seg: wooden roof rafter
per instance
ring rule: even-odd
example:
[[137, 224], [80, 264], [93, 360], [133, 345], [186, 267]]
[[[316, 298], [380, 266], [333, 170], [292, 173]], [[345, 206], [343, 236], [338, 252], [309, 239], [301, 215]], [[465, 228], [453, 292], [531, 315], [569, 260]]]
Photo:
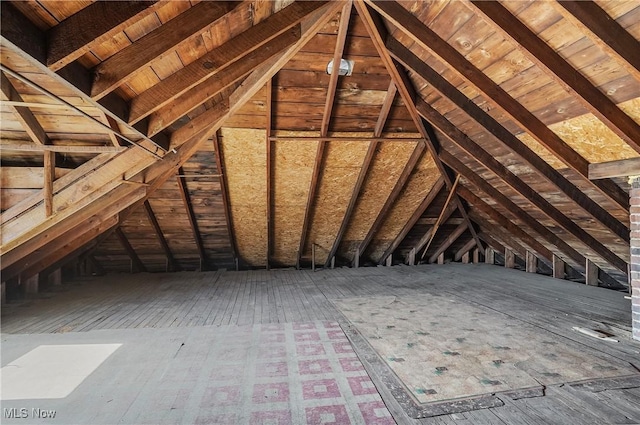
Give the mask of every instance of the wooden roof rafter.
[[140, 259], [123, 231], [120, 226], [115, 229], [115, 234], [118, 239], [130, 258], [132, 262], [132, 272], [148, 272], [144, 264]]
[[[496, 1], [484, 1], [470, 0], [467, 4], [473, 5], [474, 11], [479, 11], [481, 16], [487, 21], [495, 26], [505, 35], [524, 50], [530, 59], [566, 90], [578, 98], [583, 105], [629, 145], [635, 152], [640, 152], [640, 125], [618, 107], [612, 100], [599, 90], [584, 76], [541, 39], [503, 6]], [[640, 49], [640, 44], [636, 42], [635, 47]]]
[[149, 221], [152, 226], [160, 244], [165, 254], [167, 261], [167, 266], [168, 271], [176, 271], [180, 269], [179, 265], [175, 259], [158, 221], [147, 198], [143, 203], [146, 215]]
[[271, 256], [273, 253], [273, 240], [274, 240], [272, 220], [273, 210], [273, 196], [272, 192], [273, 184], [272, 143], [271, 139], [273, 96], [273, 85], [272, 87], [273, 78], [266, 83], [266, 98], [265, 102], [266, 108], [266, 133], [265, 137], [266, 149], [266, 216], [267, 240], [266, 267], [269, 271]]
[[[411, 118], [422, 137], [436, 165], [444, 179], [447, 187], [453, 187], [453, 182], [450, 170], [446, 169], [438, 157], [439, 144], [436, 137], [430, 126], [423, 121], [415, 106], [415, 90], [407, 75], [391, 57], [385, 45], [385, 41], [387, 37], [387, 31], [379, 16], [374, 12], [370, 10], [363, 0], [355, 0], [355, 5], [359, 15], [364, 23], [378, 53], [381, 58], [405, 105]], [[462, 203], [456, 195], [455, 201], [469, 229], [481, 249], [482, 245]]]
[[[339, 76], [339, 65], [343, 55], [350, 20], [352, 5], [351, 0], [348, 0], [341, 9], [339, 27], [334, 48], [333, 61], [334, 64], [333, 71], [330, 76], [323, 113], [323, 117], [320, 132], [320, 137], [327, 137], [336, 93]], [[314, 163], [304, 215], [296, 264], [299, 265], [300, 261], [304, 254], [307, 234], [312, 217], [318, 183], [325, 158], [325, 152], [326, 142], [319, 139]]]
[[538, 208], [549, 217], [572, 234], [587, 246], [591, 247], [595, 251], [610, 264], [627, 274], [627, 263], [603, 244], [555, 207], [485, 150], [458, 129], [426, 102], [419, 100], [417, 107], [421, 114], [452, 141], [456, 145], [473, 156], [484, 166], [490, 170], [522, 196]]
[[[49, 145], [50, 141], [49, 138], [39, 122], [29, 108], [25, 106], [12, 106], [15, 112], [15, 116], [18, 120], [29, 137], [34, 143], [41, 145]], [[21, 103], [24, 102], [21, 96], [7, 77], [4, 72], [0, 72], [0, 99], [3, 101], [13, 101]]]
[[432, 68], [404, 47], [396, 39], [390, 38], [387, 41], [387, 46], [391, 54], [407, 67], [416, 73], [442, 95], [448, 99], [490, 133], [501, 143], [531, 166], [533, 170], [548, 180], [564, 193], [572, 200], [619, 237], [627, 241], [629, 237], [628, 228], [604, 208], [586, 195], [570, 181], [539, 156], [495, 119], [467, 97]]
[[640, 43], [619, 24], [614, 20], [594, 1], [559, 0], [550, 3], [554, 6], [556, 11], [590, 37], [592, 41], [608, 54], [619, 62], [636, 80], [640, 81]]
[[184, 174], [182, 167], [178, 167], [178, 173], [177, 180], [181, 197], [183, 202], [183, 205], [186, 211], [190, 226], [197, 249], [200, 261], [200, 265], [199, 269], [204, 272], [208, 267], [208, 261], [201, 234], [199, 229], [197, 220], [186, 184], [184, 177], [180, 177]]
[[212, 140], [214, 151], [216, 166], [219, 174], [221, 193], [226, 225], [230, 244], [231, 252], [234, 261], [239, 261], [238, 256], [232, 222], [232, 216], [228, 194], [227, 180], [225, 175], [223, 154], [221, 150], [220, 144], [217, 132], [212, 135]]
[[[508, 93], [476, 67], [431, 29], [426, 26], [411, 13], [398, 3], [394, 2], [365, 0], [375, 9], [379, 12], [390, 22], [419, 45], [438, 58], [451, 69], [486, 95], [486, 99], [510, 117], [539, 142], [553, 153], [562, 161], [588, 181], [588, 162], [549, 128]], [[601, 193], [609, 198], [624, 211], [628, 211], [628, 198], [626, 193], [611, 180], [601, 180], [592, 183]]]

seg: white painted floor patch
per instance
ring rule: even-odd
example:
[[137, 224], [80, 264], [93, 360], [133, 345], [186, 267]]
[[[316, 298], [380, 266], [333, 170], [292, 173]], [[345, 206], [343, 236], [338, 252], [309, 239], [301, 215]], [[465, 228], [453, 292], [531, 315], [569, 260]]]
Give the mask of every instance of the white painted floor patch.
[[41, 345], [0, 369], [1, 395], [0, 400], [43, 399], [57, 399], [66, 397], [109, 357], [113, 353], [123, 344], [78, 344], [76, 345]]

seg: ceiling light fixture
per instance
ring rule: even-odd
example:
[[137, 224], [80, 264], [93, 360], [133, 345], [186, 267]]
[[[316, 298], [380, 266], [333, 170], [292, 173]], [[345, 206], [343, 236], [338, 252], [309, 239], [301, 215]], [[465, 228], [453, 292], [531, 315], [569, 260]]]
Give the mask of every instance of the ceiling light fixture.
[[[340, 59], [339, 74], [337, 75], [344, 76], [349, 76], [352, 74], [354, 63], [352, 60]], [[331, 75], [333, 71], [334, 66], [333, 59], [328, 63], [326, 70], [327, 74]]]

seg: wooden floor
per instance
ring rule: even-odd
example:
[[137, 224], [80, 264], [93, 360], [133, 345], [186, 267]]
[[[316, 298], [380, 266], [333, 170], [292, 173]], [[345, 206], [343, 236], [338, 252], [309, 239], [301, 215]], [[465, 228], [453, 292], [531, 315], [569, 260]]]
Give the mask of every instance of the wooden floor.
[[[117, 275], [77, 280], [40, 294], [38, 299], [7, 305], [2, 310], [2, 332], [8, 334], [58, 333], [113, 329], [192, 327], [211, 325], [299, 322], [322, 320], [346, 320], [331, 301], [345, 298], [390, 295], [408, 297], [436, 290], [443, 295], [463, 299], [472, 304], [487, 307], [592, 348], [619, 361], [627, 362], [640, 371], [640, 343], [630, 340], [630, 303], [622, 293], [484, 264], [448, 264], [410, 267], [405, 266], [311, 271], [278, 270], [266, 271]], [[545, 391], [547, 396], [514, 400], [501, 396], [505, 406], [418, 420], [408, 419], [382, 388], [381, 394], [398, 423], [429, 424], [515, 424], [640, 423], [640, 388], [628, 384], [594, 392], [566, 385], [548, 386]], [[608, 343], [574, 332], [573, 325], [603, 330], [618, 338], [620, 343]]]

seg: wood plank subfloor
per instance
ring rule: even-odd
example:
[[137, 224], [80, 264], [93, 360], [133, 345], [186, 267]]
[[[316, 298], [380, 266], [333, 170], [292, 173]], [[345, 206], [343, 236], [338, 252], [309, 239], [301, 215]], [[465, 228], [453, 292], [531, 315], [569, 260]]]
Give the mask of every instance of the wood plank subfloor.
[[[640, 368], [640, 343], [630, 339], [630, 303], [622, 293], [484, 264], [448, 264], [408, 267], [404, 266], [310, 271], [289, 270], [155, 274], [113, 275], [78, 280], [41, 292], [38, 298], [9, 304], [2, 308], [2, 334], [51, 334], [147, 328], [185, 330], [206, 326], [243, 325], [310, 322], [333, 320], [341, 322], [347, 320], [335, 307], [333, 302], [344, 298], [385, 296], [412, 297], [436, 292], [444, 298], [449, 297], [496, 311], [595, 350], [604, 355]], [[517, 399], [501, 396], [504, 406], [417, 420], [408, 419], [377, 381], [377, 386], [396, 422], [403, 424], [516, 424], [640, 423], [640, 389], [623, 387], [595, 390], [558, 385], [547, 387], [545, 397]], [[573, 325], [606, 331], [618, 339], [620, 343], [608, 343], [574, 332]]]

